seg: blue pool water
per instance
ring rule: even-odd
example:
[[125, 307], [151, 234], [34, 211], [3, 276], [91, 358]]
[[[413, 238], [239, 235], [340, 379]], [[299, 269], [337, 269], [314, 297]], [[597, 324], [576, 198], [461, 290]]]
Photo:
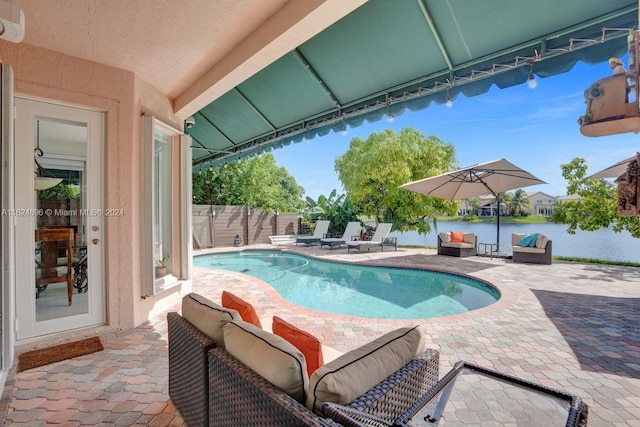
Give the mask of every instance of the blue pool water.
[[490, 305], [499, 299], [499, 292], [493, 287], [482, 282], [457, 275], [412, 269], [377, 267], [333, 262], [313, 259], [298, 255], [274, 251], [245, 250], [225, 253], [201, 255], [194, 257], [194, 266], [210, 267], [239, 272], [258, 278], [268, 283], [285, 299], [295, 304], [315, 310], [338, 314], [377, 318], [402, 319], [437, 317], [467, 312]]

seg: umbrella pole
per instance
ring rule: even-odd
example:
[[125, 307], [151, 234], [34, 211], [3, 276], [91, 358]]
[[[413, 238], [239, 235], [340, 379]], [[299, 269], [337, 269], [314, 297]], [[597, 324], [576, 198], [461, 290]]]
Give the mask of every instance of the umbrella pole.
[[497, 246], [497, 250], [499, 253], [500, 249], [499, 243], [500, 237], [500, 211], [501, 206], [500, 199], [499, 195], [494, 193], [495, 196], [497, 201], [497, 240], [496, 238]]

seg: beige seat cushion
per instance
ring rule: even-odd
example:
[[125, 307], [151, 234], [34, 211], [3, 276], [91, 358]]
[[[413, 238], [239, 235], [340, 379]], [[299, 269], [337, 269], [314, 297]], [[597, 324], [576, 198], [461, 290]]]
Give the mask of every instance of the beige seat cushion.
[[401, 328], [388, 333], [365, 345], [349, 352], [326, 364], [314, 372], [310, 379], [306, 406], [319, 414], [323, 402], [331, 402], [345, 405], [364, 393], [399, 369], [426, 349], [427, 340], [424, 331], [421, 326]]
[[542, 249], [535, 247], [523, 247], [516, 245], [517, 246], [513, 246], [513, 252], [525, 253], [544, 254], [546, 249], [542, 248]]
[[450, 242], [448, 243], [442, 243], [441, 246], [443, 247], [462, 248], [474, 248], [474, 244], [472, 244], [464, 242]]
[[196, 293], [191, 293], [182, 298], [182, 316], [215, 342], [220, 347], [225, 348], [223, 329], [224, 325], [230, 321], [235, 320], [241, 320], [241, 316], [236, 310], [225, 308]]
[[226, 324], [223, 329], [227, 352], [287, 394], [301, 403], [305, 403], [308, 384], [307, 368], [304, 356], [297, 348], [283, 338], [262, 330], [251, 324], [235, 320]]
[[471, 245], [472, 248], [475, 244], [475, 234], [473, 233], [464, 233], [463, 235], [463, 239], [464, 243], [472, 244]]

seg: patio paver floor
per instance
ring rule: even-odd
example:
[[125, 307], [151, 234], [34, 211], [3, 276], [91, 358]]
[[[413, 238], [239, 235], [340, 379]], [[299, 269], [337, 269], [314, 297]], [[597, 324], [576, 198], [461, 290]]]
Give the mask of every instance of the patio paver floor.
[[[432, 346], [441, 352], [440, 373], [444, 374], [460, 359], [579, 395], [589, 406], [589, 426], [640, 426], [640, 268], [560, 262], [549, 265], [514, 264], [511, 260], [436, 256], [434, 250], [401, 248], [396, 252], [347, 253], [346, 249], [323, 251], [317, 246], [304, 247], [260, 245], [255, 247], [274, 249], [286, 248], [295, 252], [336, 260], [443, 270], [463, 273], [497, 284], [506, 296], [493, 306], [466, 314], [433, 319], [403, 320], [369, 319], [323, 314], [287, 303], [270, 287], [255, 279], [229, 272], [194, 267], [194, 291], [219, 302], [222, 290], [230, 290], [252, 303], [262, 318], [277, 315], [317, 336], [325, 344], [342, 351], [348, 351], [398, 327], [419, 323], [425, 325]], [[10, 374], [0, 402], [0, 422], [14, 426], [41, 426], [55, 424], [67, 426], [114, 425], [182, 426], [182, 419], [168, 398], [167, 387], [166, 311], [136, 329], [103, 335], [104, 351], [19, 373]]]

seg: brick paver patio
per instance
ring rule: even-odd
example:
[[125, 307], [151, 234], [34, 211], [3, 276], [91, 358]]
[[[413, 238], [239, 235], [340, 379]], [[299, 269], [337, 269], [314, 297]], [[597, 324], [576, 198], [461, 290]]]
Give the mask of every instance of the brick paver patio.
[[[432, 347], [440, 350], [441, 376], [458, 360], [464, 360], [578, 395], [589, 405], [589, 426], [640, 426], [640, 268], [573, 263], [555, 261], [551, 266], [515, 264], [511, 260], [436, 256], [434, 250], [401, 248], [396, 252], [347, 253], [346, 249], [320, 250], [318, 246], [300, 247], [286, 246], [289, 250], [335, 260], [442, 270], [462, 273], [494, 283], [503, 293], [503, 298], [493, 306], [465, 314], [433, 319], [403, 320], [364, 319], [320, 313], [293, 305], [284, 300], [269, 286], [245, 275], [195, 267], [194, 290], [218, 302], [223, 289], [230, 290], [254, 304], [261, 317], [279, 316], [316, 335], [325, 344], [342, 351], [350, 350], [400, 326], [418, 323], [425, 325]], [[15, 426], [41, 426], [55, 424], [66, 426], [93, 425], [125, 425], [180, 426], [184, 423], [167, 396], [167, 370], [166, 321], [163, 313], [136, 329], [103, 335], [105, 351], [10, 375], [0, 402], [0, 422]]]

